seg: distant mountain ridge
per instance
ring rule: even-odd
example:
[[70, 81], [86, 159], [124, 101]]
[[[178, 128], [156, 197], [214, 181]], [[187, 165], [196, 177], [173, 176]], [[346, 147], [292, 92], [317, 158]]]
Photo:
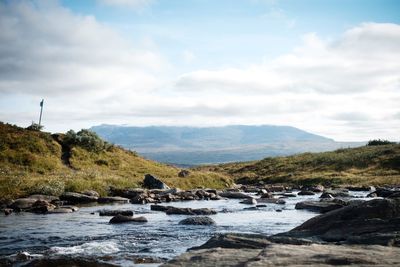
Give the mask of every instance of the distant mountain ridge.
[[255, 160], [269, 156], [286, 155], [308, 151], [313, 152], [325, 151], [343, 147], [352, 147], [363, 143], [339, 143], [331, 139], [304, 131], [294, 127], [286, 126], [263, 125], [258, 126], [235, 125], [219, 127], [190, 127], [168, 126], [156, 126], [140, 127], [132, 126], [101, 125], [90, 128], [107, 141], [134, 150], [151, 159], [163, 162], [181, 165], [190, 165]]

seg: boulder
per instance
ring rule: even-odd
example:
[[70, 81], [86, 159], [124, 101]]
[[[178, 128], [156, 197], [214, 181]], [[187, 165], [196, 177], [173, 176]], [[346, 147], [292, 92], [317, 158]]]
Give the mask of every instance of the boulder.
[[301, 191], [296, 195], [302, 196], [309, 195], [314, 195], [316, 194], [312, 191], [303, 190]]
[[178, 177], [184, 178], [185, 177], [186, 177], [190, 175], [190, 172], [188, 170], [184, 169], [183, 169], [178, 173]]
[[271, 193], [267, 192], [262, 194], [261, 193], [261, 198], [269, 199], [274, 198], [274, 195]]
[[227, 198], [241, 199], [246, 198], [252, 198], [252, 197], [244, 193], [240, 192], [233, 192], [229, 191], [226, 191], [222, 192], [218, 192], [219, 196]]
[[193, 217], [187, 218], [179, 222], [179, 224], [186, 225], [214, 225], [216, 224], [214, 220], [209, 217], [201, 216], [197, 216]]
[[99, 212], [99, 216], [112, 216], [121, 215], [128, 216], [132, 216], [134, 215], [133, 211], [127, 210], [100, 210]]
[[359, 192], [368, 191], [373, 191], [375, 190], [371, 190], [375, 188], [371, 186], [347, 186], [346, 189], [352, 191], [361, 191]]
[[370, 244], [385, 245], [400, 246], [400, 198], [392, 199], [374, 199], [369, 201], [357, 202], [339, 209], [334, 210], [310, 219], [301, 225], [286, 233], [278, 234], [278, 236], [300, 237], [315, 240], [319, 240], [327, 242], [337, 242], [353, 244]]
[[347, 204], [342, 203], [338, 203], [333, 201], [304, 201], [296, 203], [295, 208], [296, 209], [303, 209], [311, 211], [323, 213], [337, 209], [344, 207]]
[[21, 199], [16, 199], [9, 207], [15, 210], [21, 211], [19, 210], [24, 210], [32, 208], [33, 204], [38, 200], [34, 198], [19, 198]]
[[253, 205], [257, 205], [257, 200], [253, 198], [248, 198], [242, 201], [239, 202], [243, 204]]
[[55, 214], [70, 213], [74, 212], [71, 208], [59, 207], [57, 208], [56, 208], [47, 212], [47, 214]]
[[8, 208], [4, 208], [6, 209], [3, 209], [3, 211], [6, 216], [10, 215], [13, 211], [13, 209]]
[[88, 196], [99, 197], [100, 197], [99, 193], [93, 190], [87, 190], [81, 193]]
[[394, 194], [400, 193], [400, 189], [396, 188], [376, 188], [376, 190], [368, 195], [368, 197], [374, 196], [375, 197], [385, 197], [383, 198], [389, 197]]
[[120, 189], [112, 187], [110, 187], [109, 191], [109, 195], [112, 196], [119, 196], [131, 199], [137, 196], [146, 192], [146, 190], [141, 188], [132, 188]]
[[37, 200], [32, 206], [32, 207], [27, 210], [27, 211], [35, 213], [46, 213], [50, 211], [55, 209], [56, 206], [55, 206], [44, 200]]
[[150, 208], [151, 210], [156, 211], [161, 211], [166, 212], [170, 207], [171, 209], [171, 206], [155, 205], [151, 205]]
[[59, 197], [55, 196], [47, 195], [37, 194], [33, 194], [35, 195], [30, 195], [28, 198], [39, 200], [44, 200], [50, 203], [53, 202], [58, 201], [59, 199]]
[[73, 204], [79, 204], [86, 203], [97, 202], [98, 198], [99, 197], [85, 195], [80, 193], [70, 192], [65, 192], [60, 196], [60, 200], [66, 201]]
[[286, 201], [282, 199], [276, 198], [261, 198], [257, 199], [257, 202], [260, 203], [265, 203], [278, 204], [283, 205], [281, 204], [286, 204]]
[[98, 198], [98, 203], [128, 203], [130, 199], [121, 197], [115, 196], [117, 197], [102, 197]]
[[341, 188], [337, 189], [328, 189], [324, 191], [320, 197], [321, 198], [329, 198], [329, 195], [336, 198], [337, 197], [344, 197], [346, 198], [351, 197], [347, 189]]
[[150, 174], [146, 174], [144, 178], [143, 185], [145, 188], [154, 189], [170, 189], [169, 186], [168, 186], [156, 177]]
[[115, 224], [131, 222], [142, 223], [146, 223], [147, 221], [148, 220], [144, 217], [138, 217], [126, 216], [119, 214], [115, 216], [108, 222], [111, 224]]

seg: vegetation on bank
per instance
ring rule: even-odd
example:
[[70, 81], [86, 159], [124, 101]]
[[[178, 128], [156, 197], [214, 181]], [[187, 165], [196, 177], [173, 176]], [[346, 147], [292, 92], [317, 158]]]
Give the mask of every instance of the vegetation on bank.
[[27, 129], [0, 122], [0, 199], [14, 198], [36, 193], [58, 195], [65, 191], [72, 191], [79, 192], [92, 189], [106, 196], [108, 188], [112, 186], [120, 188], [140, 186], [145, 174], [149, 173], [157, 176], [169, 186], [185, 189], [200, 187], [223, 188], [231, 185], [232, 180], [225, 175], [206, 171], [190, 171], [190, 175], [186, 177], [177, 177], [181, 169], [142, 158], [134, 152], [126, 150], [103, 141], [94, 132], [83, 130], [77, 133], [70, 131], [65, 134], [52, 134], [32, 129]]
[[257, 183], [261, 181], [265, 183], [319, 184], [330, 185], [338, 184], [367, 185], [371, 185], [400, 184], [400, 145], [382, 140], [373, 140], [365, 146], [356, 148], [339, 149], [331, 152], [313, 153], [306, 153], [284, 157], [276, 157], [266, 158], [259, 161], [225, 164], [213, 166], [203, 166], [196, 169], [216, 172], [233, 177], [236, 182], [247, 183]]

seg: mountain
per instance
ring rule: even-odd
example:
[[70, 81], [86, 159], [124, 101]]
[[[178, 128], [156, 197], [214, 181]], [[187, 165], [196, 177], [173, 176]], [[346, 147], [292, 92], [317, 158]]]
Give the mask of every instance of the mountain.
[[310, 133], [290, 126], [275, 126], [271, 125], [253, 126], [238, 125], [219, 127], [190, 127], [156, 126], [142, 127], [107, 125], [98, 125], [90, 129], [108, 141], [128, 149], [134, 150], [144, 156], [157, 161], [180, 165], [186, 165], [211, 164], [228, 162], [256, 160], [269, 156], [287, 155], [309, 151], [313, 152], [326, 151], [344, 147], [351, 147], [360, 145], [363, 143], [340, 143], [328, 138]]
[[354, 148], [339, 149], [334, 151], [317, 153], [304, 153], [296, 155], [283, 157], [270, 157], [258, 161], [205, 166], [196, 167], [195, 170], [212, 171], [227, 175], [234, 179], [237, 183], [252, 184], [261, 182], [266, 183], [279, 183], [304, 185], [321, 184], [325, 185], [346, 184], [373, 185], [400, 185], [400, 144], [394, 144], [376, 145], [371, 145]]
[[34, 130], [30, 130], [0, 122], [0, 199], [14, 198], [32, 194], [42, 194], [59, 195], [65, 191], [81, 192], [85, 190], [95, 190], [103, 195], [107, 194], [110, 185], [118, 188], [137, 187], [141, 185], [144, 175], [149, 173], [157, 176], [171, 187], [177, 187], [186, 189], [199, 187], [222, 188], [231, 185], [231, 179], [223, 175], [210, 172], [190, 171], [189, 176], [182, 178], [177, 174], [182, 170], [178, 168], [146, 159], [132, 152], [105, 142], [96, 135], [84, 130], [77, 133], [71, 132], [64, 134], [52, 134]]

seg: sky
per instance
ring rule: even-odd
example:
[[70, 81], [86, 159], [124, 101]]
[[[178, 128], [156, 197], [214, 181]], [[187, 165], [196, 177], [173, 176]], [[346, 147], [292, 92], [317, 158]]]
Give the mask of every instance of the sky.
[[0, 121], [26, 126], [39, 120], [40, 100], [44, 98], [43, 124], [48, 132], [62, 132], [72, 129], [77, 130], [101, 124], [133, 125], [137, 126], [158, 125], [219, 126], [235, 124], [254, 125], [288, 125], [341, 141], [364, 141], [377, 138], [400, 141], [400, 0], [220, 0], [46, 0], [40, 1], [0, 0]]

